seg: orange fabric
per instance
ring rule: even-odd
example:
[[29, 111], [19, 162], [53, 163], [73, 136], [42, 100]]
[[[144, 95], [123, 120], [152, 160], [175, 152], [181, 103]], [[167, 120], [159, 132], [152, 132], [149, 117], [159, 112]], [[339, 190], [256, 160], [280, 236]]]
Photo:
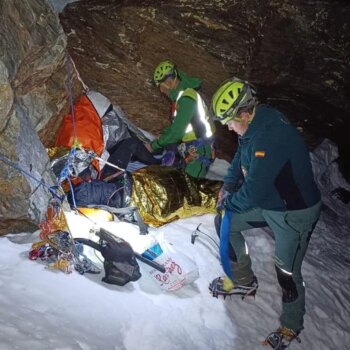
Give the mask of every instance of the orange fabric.
[[[100, 157], [104, 149], [102, 122], [93, 105], [87, 96], [83, 95], [80, 99], [78, 103], [75, 103], [74, 108], [75, 125], [77, 140], [80, 145], [86, 150], [93, 150]], [[64, 118], [57, 137], [55, 145], [57, 147], [64, 147], [71, 148], [74, 141], [74, 132], [72, 120], [72, 115], [68, 114]], [[93, 159], [92, 164], [98, 172], [98, 178], [100, 175], [100, 168], [98, 160]], [[83, 180], [79, 177], [71, 180], [75, 186]], [[69, 185], [66, 183], [65, 190], [69, 190]]]
[[[86, 150], [93, 150], [99, 157], [102, 154], [104, 147], [102, 125], [101, 120], [92, 104], [87, 96], [83, 95], [79, 101], [79, 102], [74, 105], [74, 111], [77, 139], [78, 143]], [[72, 115], [68, 114], [64, 118], [57, 137], [55, 146], [61, 146], [71, 148], [74, 141], [74, 131], [72, 121]]]
[[40, 239], [43, 240], [50, 234], [57, 231], [67, 231], [68, 228], [65, 216], [63, 210], [59, 209], [53, 207], [51, 203], [50, 203], [47, 209], [46, 216], [46, 220], [42, 222], [41, 222], [39, 226], [41, 230], [40, 235]]

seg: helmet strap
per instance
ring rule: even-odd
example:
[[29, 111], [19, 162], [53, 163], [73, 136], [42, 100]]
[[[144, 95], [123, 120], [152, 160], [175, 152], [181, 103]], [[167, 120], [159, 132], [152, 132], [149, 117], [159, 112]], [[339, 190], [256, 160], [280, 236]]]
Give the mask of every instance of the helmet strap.
[[253, 109], [252, 113], [249, 118], [248, 123], [250, 124], [254, 118], [255, 117], [256, 109], [256, 104]]

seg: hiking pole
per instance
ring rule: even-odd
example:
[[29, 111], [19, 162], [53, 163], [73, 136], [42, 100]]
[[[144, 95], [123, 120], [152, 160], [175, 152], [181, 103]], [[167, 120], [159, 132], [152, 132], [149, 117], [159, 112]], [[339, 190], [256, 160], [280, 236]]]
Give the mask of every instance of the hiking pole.
[[118, 167], [118, 166], [103, 159], [101, 157], [95, 156], [94, 158], [106, 164], [107, 165], [108, 165], [116, 169], [123, 171], [125, 171], [125, 169]]
[[152, 261], [138, 253], [134, 252], [136, 258], [142, 262], [154, 268], [162, 273], [166, 273], [166, 270], [164, 266], [159, 264], [159, 263]]

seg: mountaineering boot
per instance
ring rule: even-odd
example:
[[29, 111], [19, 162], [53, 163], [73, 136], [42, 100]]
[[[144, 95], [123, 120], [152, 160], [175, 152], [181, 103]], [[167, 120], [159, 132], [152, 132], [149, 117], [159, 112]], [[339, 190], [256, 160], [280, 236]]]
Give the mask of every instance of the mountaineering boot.
[[270, 333], [263, 342], [264, 347], [265, 346], [270, 346], [272, 349], [277, 350], [282, 350], [287, 348], [293, 340], [298, 340], [296, 341], [300, 343], [301, 341], [296, 332], [284, 326], [280, 326], [276, 331]]
[[209, 289], [213, 297], [223, 296], [224, 297], [232, 295], [241, 295], [243, 300], [247, 296], [255, 296], [258, 286], [258, 279], [254, 276], [252, 281], [248, 284], [243, 285], [239, 284], [235, 284], [226, 276], [223, 277], [218, 277], [213, 280], [209, 285]]
[[175, 158], [175, 153], [172, 151], [166, 151], [161, 160], [161, 164], [164, 166], [172, 166], [174, 164]]

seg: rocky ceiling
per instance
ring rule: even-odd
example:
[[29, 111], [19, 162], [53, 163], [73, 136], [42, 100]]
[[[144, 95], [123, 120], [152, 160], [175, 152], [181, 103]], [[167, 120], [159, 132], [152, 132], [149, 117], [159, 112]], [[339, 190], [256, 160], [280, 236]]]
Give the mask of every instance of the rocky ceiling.
[[[156, 134], [167, 124], [168, 103], [151, 84], [150, 80], [154, 67], [162, 60], [169, 58], [175, 61], [179, 68], [204, 80], [202, 91], [208, 101], [218, 85], [222, 80], [234, 75], [247, 79], [258, 87], [261, 101], [280, 107], [303, 131], [311, 148], [327, 137], [337, 142], [342, 159], [343, 171], [349, 173], [345, 156], [349, 144], [347, 133], [350, 115], [350, 70], [349, 59], [350, 5], [348, 1], [278, 0], [259, 1], [255, 0], [198, 0], [144, 1], [82, 0], [66, 6], [59, 18], [68, 38], [68, 49], [85, 83], [92, 89], [97, 89], [109, 97], [113, 103], [120, 105], [132, 121], [142, 128]], [[234, 148], [232, 135], [219, 127], [219, 147], [225, 149], [224, 157], [228, 158]]]

